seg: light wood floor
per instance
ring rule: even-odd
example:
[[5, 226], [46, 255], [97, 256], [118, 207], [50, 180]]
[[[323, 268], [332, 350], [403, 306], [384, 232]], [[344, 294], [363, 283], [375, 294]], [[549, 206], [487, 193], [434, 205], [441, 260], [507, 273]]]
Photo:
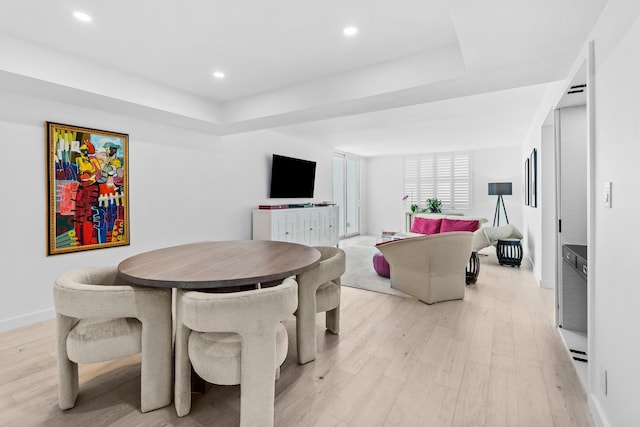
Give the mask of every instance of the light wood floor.
[[[276, 384], [275, 421], [276, 426], [558, 426], [593, 426], [585, 396], [568, 355], [553, 324], [553, 292], [536, 288], [530, 269], [498, 266], [494, 256], [481, 258], [481, 271], [477, 286], [468, 286], [464, 300], [427, 305], [416, 300], [342, 287], [341, 335], [324, 334], [322, 318], [318, 317], [318, 356], [316, 361], [300, 366], [295, 362], [295, 318], [291, 317], [286, 323], [290, 338], [289, 354]], [[178, 419], [172, 406], [144, 414], [139, 412], [139, 356], [108, 363], [81, 366], [80, 395], [74, 409], [61, 412], [57, 406], [57, 386], [53, 320], [0, 334], [0, 425], [7, 426], [225, 426], [239, 425], [239, 387], [213, 386], [205, 395], [194, 395], [191, 415]]]

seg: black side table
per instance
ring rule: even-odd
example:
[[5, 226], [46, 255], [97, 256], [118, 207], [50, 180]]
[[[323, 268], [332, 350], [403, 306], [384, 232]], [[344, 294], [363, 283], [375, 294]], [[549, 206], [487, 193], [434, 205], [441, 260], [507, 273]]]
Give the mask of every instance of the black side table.
[[466, 274], [466, 285], [472, 284], [476, 284], [478, 278], [480, 267], [478, 252], [474, 250], [471, 254], [471, 256], [465, 270]]
[[514, 267], [520, 267], [523, 253], [520, 239], [499, 239], [496, 246], [496, 253], [500, 265], [506, 265]]

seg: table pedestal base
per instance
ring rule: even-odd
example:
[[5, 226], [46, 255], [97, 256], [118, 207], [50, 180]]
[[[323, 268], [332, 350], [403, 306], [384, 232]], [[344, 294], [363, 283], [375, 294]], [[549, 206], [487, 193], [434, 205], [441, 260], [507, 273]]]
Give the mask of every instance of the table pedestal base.
[[466, 270], [466, 285], [472, 284], [476, 284], [478, 278], [480, 267], [480, 263], [478, 253], [477, 251], [472, 251], [471, 256], [467, 265]]

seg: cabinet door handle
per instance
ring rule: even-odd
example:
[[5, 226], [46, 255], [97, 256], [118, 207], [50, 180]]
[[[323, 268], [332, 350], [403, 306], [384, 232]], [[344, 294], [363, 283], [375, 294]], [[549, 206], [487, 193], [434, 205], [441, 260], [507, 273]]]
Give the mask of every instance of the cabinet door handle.
[[588, 272], [587, 266], [586, 264], [582, 266], [582, 271], [586, 276], [587, 274], [587, 270]]

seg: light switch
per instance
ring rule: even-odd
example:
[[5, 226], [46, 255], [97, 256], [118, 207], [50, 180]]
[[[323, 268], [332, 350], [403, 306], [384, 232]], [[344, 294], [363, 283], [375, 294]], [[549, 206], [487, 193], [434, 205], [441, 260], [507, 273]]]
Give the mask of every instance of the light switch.
[[610, 182], [605, 182], [604, 185], [604, 207], [607, 208], [611, 208], [611, 191], [612, 183]]

